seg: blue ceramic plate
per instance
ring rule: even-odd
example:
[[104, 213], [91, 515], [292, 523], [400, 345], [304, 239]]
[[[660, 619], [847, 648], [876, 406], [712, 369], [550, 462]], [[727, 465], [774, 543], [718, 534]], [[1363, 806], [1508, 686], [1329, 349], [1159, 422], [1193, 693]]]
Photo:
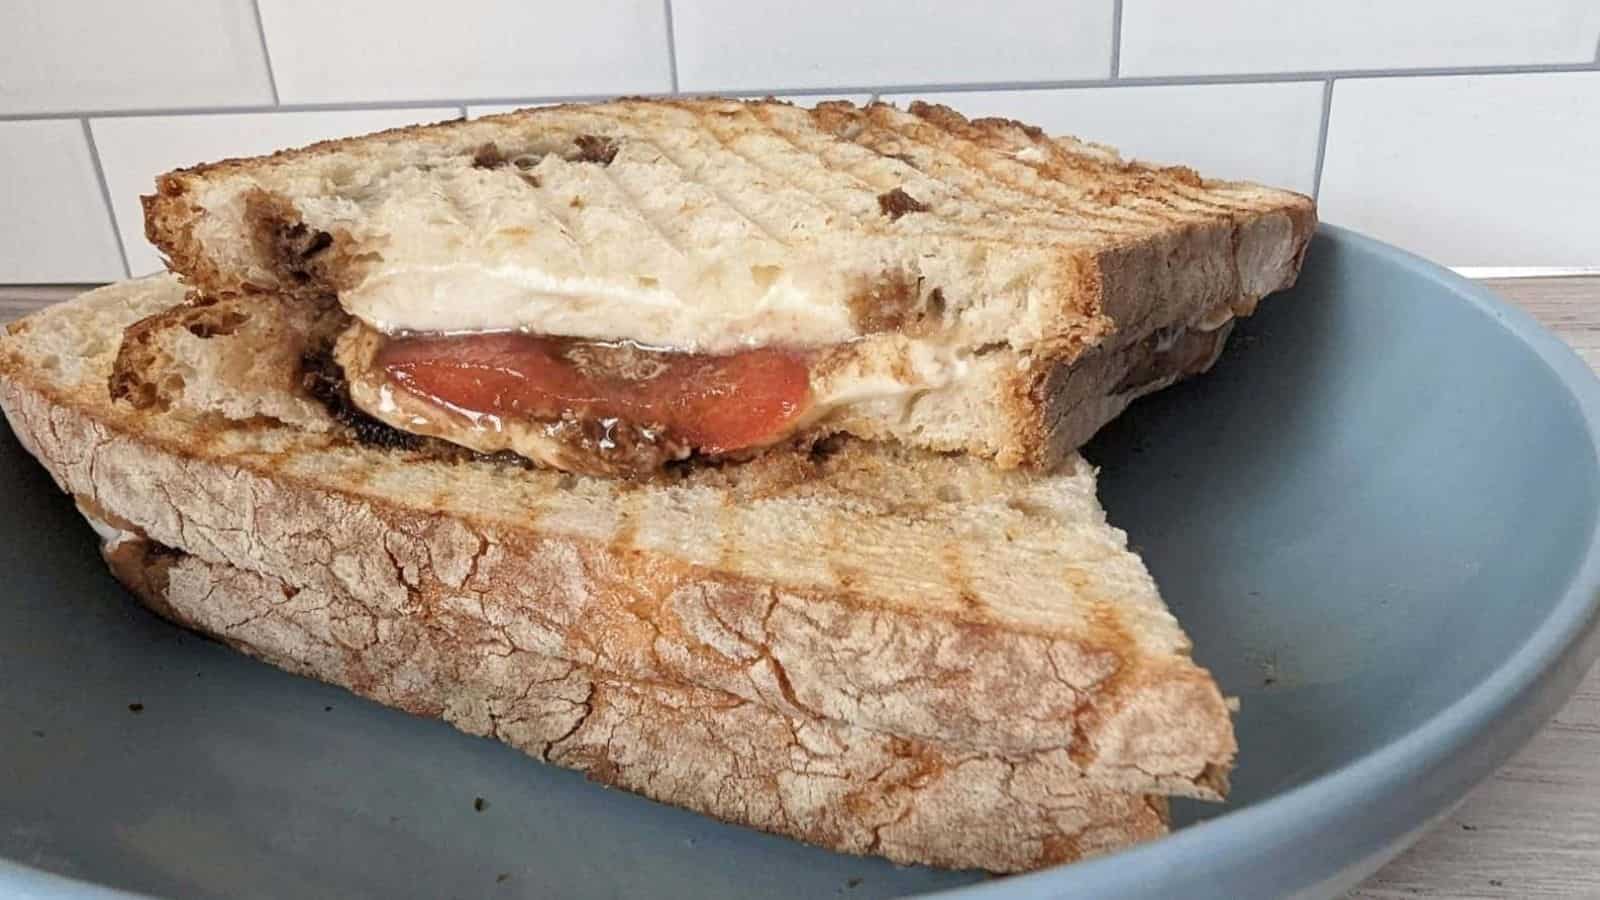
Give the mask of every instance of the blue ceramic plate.
[[127, 598], [102, 569], [91, 537], [68, 503], [0, 428], [0, 572], [0, 857], [0, 893], [102, 896], [91, 884], [183, 897], [880, 896], [949, 889], [986, 897], [1332, 897], [1400, 850], [1526, 740], [1565, 699], [1594, 656], [1600, 577], [1600, 383], [1563, 344], [1483, 290], [1419, 259], [1337, 228], [1321, 229], [1298, 286], [1243, 323], [1214, 373], [1140, 402], [1085, 451], [1102, 468], [1104, 504], [1144, 555], [1205, 663], [1242, 703], [1235, 794], [1226, 806], [1181, 805], [1174, 836], [1099, 860], [1001, 881], [836, 855], [606, 790], [504, 748], [273, 670], [158, 620]]

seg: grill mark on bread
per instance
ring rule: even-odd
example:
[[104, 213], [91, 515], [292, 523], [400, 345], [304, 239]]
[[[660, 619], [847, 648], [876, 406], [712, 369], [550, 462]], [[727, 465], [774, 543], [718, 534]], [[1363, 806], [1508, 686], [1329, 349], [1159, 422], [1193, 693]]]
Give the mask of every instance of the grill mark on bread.
[[[916, 232], [938, 236], [957, 237], [967, 242], [990, 244], [1006, 248], [1033, 247], [1038, 243], [1013, 237], [1008, 228], [982, 219], [948, 219], [930, 210], [925, 222], [918, 220]], [[770, 169], [730, 146], [705, 121], [696, 121], [695, 126], [710, 129], [719, 146], [758, 171], [783, 180], [787, 186], [804, 194], [806, 201], [837, 216], [852, 219], [852, 225], [864, 234], [885, 235], [890, 233], [876, 226], [872, 218], [859, 218], [823, 198], [817, 190], [789, 180], [789, 173]], [[798, 135], [778, 128], [764, 106], [759, 106], [749, 113], [751, 119], [765, 126], [768, 132], [782, 139], [810, 162], [817, 162], [831, 176], [846, 175], [864, 190], [879, 191], [884, 189], [858, 174], [856, 164], [832, 162], [824, 159], [821, 151], [800, 146], [795, 139]], [[1051, 211], [1032, 208], [1027, 211], [1037, 226], [1076, 238], [1095, 228], [1077, 223], [1070, 226], [1043, 220], [1053, 215]], [[844, 146], [852, 146], [865, 151], [874, 159], [886, 157], [878, 148], [858, 143], [862, 128], [853, 128], [833, 137]], [[839, 109], [832, 110], [835, 115], [858, 115], [862, 112], [846, 101], [837, 101]], [[693, 112], [691, 101], [661, 101], [665, 104]], [[814, 117], [826, 103], [816, 109], [803, 111]], [[929, 173], [918, 171], [920, 175], [934, 181], [939, 180]]]
[[[996, 207], [1027, 220], [1030, 225], [1069, 235], [1086, 232], [1121, 237], [1146, 224], [1130, 222], [1101, 210], [1083, 207], [1073, 195], [1059, 196], [1069, 190], [1066, 185], [1055, 185], [1058, 196], [1047, 198], [1012, 179], [1002, 178], [998, 171], [1005, 161], [991, 158], [975, 140], [963, 139], [946, 127], [932, 125], [913, 114], [907, 114], [884, 104], [871, 104], [860, 112], [866, 123], [858, 141], [881, 155], [887, 146], [907, 144], [923, 149], [928, 161], [915, 169], [978, 207]], [[961, 140], [962, 153], [950, 144]], [[960, 182], [950, 180], [951, 173], [960, 177]], [[1063, 212], [1069, 213], [1074, 220], [1069, 222]]]
[[[1106, 184], [1131, 184], [1133, 193], [1164, 184], [1154, 171], [1130, 162], [1119, 166], [1092, 163], [1081, 155], [1066, 154], [1039, 129], [1012, 120], [998, 119], [967, 120], [951, 108], [915, 101], [907, 113], [932, 127], [918, 132], [921, 142], [954, 156], [965, 166], [974, 169], [979, 177], [1047, 203], [1064, 205], [1075, 214], [1118, 224], [1117, 233], [1139, 232], [1171, 217], [1142, 207], [1137, 203], [1108, 210], [1084, 206], [1079, 196], [1089, 193], [1075, 187], [1067, 172], [1077, 171], [1096, 184], [1095, 190], [1102, 189]], [[1007, 151], [1002, 134], [1002, 127], [1014, 128], [1030, 138], [1032, 147], [1047, 155], [1049, 162], [1028, 160]], [[998, 154], [1037, 172], [1042, 178], [1026, 181], [1004, 175], [1004, 160], [985, 165], [987, 154]], [[906, 134], [893, 120], [886, 126], [898, 134]], [[895, 118], [889, 113], [882, 113], [879, 118]]]
[[735, 518], [735, 511], [730, 502], [717, 506], [718, 546], [716, 561], [718, 568], [724, 571], [736, 571], [742, 569], [742, 557], [738, 549], [739, 544]]
[[609, 543], [614, 552], [627, 553], [636, 549], [642, 498], [638, 491], [628, 491], [618, 496], [617, 511], [617, 521]]
[[[774, 173], [755, 159], [731, 144], [716, 128], [697, 119], [692, 130], [696, 137], [710, 139], [696, 146], [709, 156], [712, 149], [724, 160], [754, 174], [756, 182], [772, 181], [774, 177], [782, 177], [780, 173]], [[730, 201], [725, 190], [713, 186], [708, 176], [703, 183], [726, 205], [748, 219], [769, 237], [784, 247], [792, 247], [795, 243], [787, 234], [792, 218], [786, 216], [784, 222], [775, 226], [758, 222], [747, 210]], [[785, 179], [775, 192], [808, 207], [813, 211], [832, 216], [842, 215], [842, 211], [831, 205], [811, 190], [799, 185], [789, 184]], [[663, 106], [681, 113], [692, 113], [681, 101], [668, 101]], [[673, 160], [681, 168], [681, 164]]]
[[[1145, 170], [1138, 163], [1092, 159], [1083, 153], [1069, 152], [1046, 136], [1042, 129], [1017, 120], [1000, 117], [985, 117], [969, 120], [950, 107], [918, 101], [910, 105], [909, 114], [930, 123], [965, 145], [1003, 154], [1014, 163], [1027, 166], [1047, 179], [1058, 195], [1062, 190], [1076, 190], [1073, 179], [1066, 173], [1076, 173], [1097, 186], [1087, 196], [1109, 186], [1127, 186], [1130, 178]], [[1151, 214], [1133, 208], [1108, 214], [1111, 219], [1138, 224], [1148, 224], [1152, 219]], [[1016, 133], [1022, 136], [1025, 149], [1035, 149], [1049, 157], [1045, 162], [1019, 156], [1011, 139]], [[1007, 178], [1006, 182], [1036, 196], [1044, 196], [1030, 183]]]
[[1112, 668], [1079, 703], [1073, 713], [1075, 737], [1068, 749], [1069, 759], [1085, 770], [1096, 762], [1098, 753], [1092, 741], [1084, 738], [1097, 732], [1101, 724], [1122, 708], [1135, 681], [1136, 672], [1131, 661], [1139, 657], [1137, 640], [1123, 622], [1113, 602], [1089, 594], [1087, 580], [1081, 571], [1071, 567], [1065, 574], [1066, 580], [1073, 585], [1075, 595], [1084, 605], [1084, 619], [1087, 635], [1079, 640], [1079, 652], [1108, 655], [1112, 661]]
[[[785, 238], [780, 231], [760, 221], [748, 207], [734, 201], [726, 192], [709, 181], [691, 177], [689, 166], [685, 165], [680, 156], [672, 152], [661, 142], [652, 142], [652, 146], [658, 151], [660, 159], [677, 170], [685, 183], [696, 185], [707, 192], [720, 204], [748, 224], [754, 233], [787, 248], [793, 246], [791, 241]], [[619, 117], [644, 129], [645, 125], [636, 118], [618, 113]], [[651, 138], [647, 132], [646, 139]]]
[[[781, 138], [809, 161], [831, 176], [846, 175], [864, 191], [882, 192], [895, 189], [883, 184], [883, 176], [869, 176], [859, 170], [863, 162], [894, 158], [909, 166], [921, 177], [943, 184], [935, 174], [922, 170], [908, 154], [887, 152], [882, 147], [860, 142], [866, 128], [856, 128], [848, 139], [822, 130], [831, 136], [832, 143], [822, 147], [803, 146], [799, 141], [813, 139], [814, 133], [789, 131], [779, 126], [765, 107], [752, 114], [772, 134]], [[1010, 227], [981, 218], [946, 216], [929, 209], [929, 214], [914, 222], [916, 233], [952, 237], [1010, 248], [1037, 245], [1012, 236]], [[1057, 222], [1040, 222], [1042, 217], [1053, 214], [1032, 207], [1029, 220], [1053, 232], [1081, 237], [1084, 232], [1096, 230], [1088, 226], [1066, 227]], [[859, 219], [853, 224], [866, 234], [888, 234], [870, 219]], [[861, 158], [849, 160], [836, 159], [837, 151], [846, 148], [861, 151]], [[830, 116], [836, 118], [846, 114], [836, 110]], [[851, 107], [853, 116], [862, 112]], [[951, 208], [957, 211], [961, 209], [959, 205]]]
[[962, 543], [950, 542], [943, 545], [940, 552], [940, 557], [944, 565], [944, 573], [955, 598], [965, 612], [987, 618], [987, 607], [975, 589], [967, 570]]

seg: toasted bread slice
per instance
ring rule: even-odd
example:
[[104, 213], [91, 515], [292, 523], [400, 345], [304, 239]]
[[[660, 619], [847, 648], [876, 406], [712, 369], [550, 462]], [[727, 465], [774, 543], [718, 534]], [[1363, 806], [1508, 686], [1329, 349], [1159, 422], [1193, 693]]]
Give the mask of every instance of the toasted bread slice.
[[371, 608], [342, 590], [299, 589], [289, 580], [204, 560], [124, 534], [108, 545], [106, 556], [118, 577], [160, 614], [286, 669], [340, 685], [364, 696], [418, 715], [439, 717], [469, 733], [501, 740], [544, 761], [586, 772], [593, 779], [723, 819], [846, 852], [881, 855], [898, 862], [1010, 872], [1073, 861], [1165, 833], [1166, 798], [1121, 793], [1083, 781], [1042, 756], [1012, 760], [775, 712], [720, 692], [622, 679], [507, 644], [498, 629], [467, 610], [442, 608], [427, 616]]
[[721, 691], [781, 712], [1006, 756], [1033, 755], [1117, 790], [1218, 797], [1236, 749], [1228, 706], [1163, 604], [1147, 571], [1094, 499], [1094, 471], [1079, 458], [1047, 477], [998, 470], [978, 460], [855, 442], [820, 455], [775, 454], [742, 466], [694, 469], [674, 482], [637, 484], [480, 462], [451, 462], [355, 445], [338, 430], [317, 433], [261, 421], [236, 424], [210, 411], [137, 409], [111, 400], [107, 389], [123, 328], [182, 299], [182, 287], [165, 277], [109, 286], [14, 324], [0, 344], [0, 402], [19, 437], [66, 489], [159, 542], [215, 563], [285, 579], [294, 590], [342, 591], [373, 612], [343, 623], [358, 644], [382, 615], [471, 615], [506, 647], [527, 650], [641, 681], [682, 683]]
[[[715, 353], [763, 343], [860, 349], [854, 364], [890, 369], [900, 358], [951, 359], [945, 371], [983, 360], [988, 375], [968, 390], [983, 402], [847, 410], [827, 423], [833, 430], [985, 456], [1006, 467], [1052, 468], [1133, 397], [1186, 373], [1136, 383], [1126, 376], [1149, 354], [1128, 351], [1160, 335], [1219, 327], [1295, 279], [1316, 215], [1308, 197], [1253, 185], [1202, 180], [1190, 170], [1125, 163], [1106, 150], [1002, 120], [968, 121], [945, 107], [825, 104], [812, 111], [777, 102], [686, 99], [539, 108], [472, 121], [403, 129], [245, 160], [232, 160], [166, 174], [146, 202], [147, 233], [187, 281], [212, 295], [254, 290], [337, 297], [348, 311], [381, 331], [523, 330]], [[1103, 373], [1073, 372], [1092, 351]]]

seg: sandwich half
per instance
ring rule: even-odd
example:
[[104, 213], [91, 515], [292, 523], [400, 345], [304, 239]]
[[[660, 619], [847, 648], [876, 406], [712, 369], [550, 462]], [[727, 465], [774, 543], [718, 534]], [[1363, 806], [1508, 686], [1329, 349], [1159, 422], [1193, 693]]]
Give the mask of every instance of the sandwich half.
[[263, 293], [337, 303], [350, 322], [331, 350], [357, 409], [395, 428], [485, 453], [507, 452], [568, 472], [645, 475], [687, 458], [736, 459], [841, 434], [987, 458], [1002, 468], [1053, 469], [1133, 398], [1211, 366], [1237, 317], [1295, 279], [1316, 217], [1306, 196], [1120, 160], [1113, 151], [1000, 119], [968, 120], [943, 106], [825, 103], [811, 111], [775, 101], [676, 99], [561, 106], [383, 133], [165, 174], [146, 203], [147, 234], [189, 284], [211, 297]]
[[[1012, 871], [1071, 860], [1162, 832], [1167, 794], [1220, 798], [1235, 751], [1228, 705], [1160, 600], [1148, 573], [1094, 500], [1094, 471], [1074, 455], [1049, 474], [999, 469], [980, 459], [856, 441], [816, 443], [807, 453], [768, 454], [742, 465], [698, 466], [645, 482], [571, 475], [432, 439], [363, 442], [385, 428], [309, 391], [320, 329], [342, 327], [342, 314], [303, 299], [208, 301], [163, 276], [106, 287], [12, 325], [0, 342], [0, 404], [17, 436], [104, 534], [112, 570], [159, 612], [281, 665], [414, 713], [436, 716], [645, 795], [834, 848], [911, 862]], [[147, 368], [145, 404], [112, 397], [135, 357]]]

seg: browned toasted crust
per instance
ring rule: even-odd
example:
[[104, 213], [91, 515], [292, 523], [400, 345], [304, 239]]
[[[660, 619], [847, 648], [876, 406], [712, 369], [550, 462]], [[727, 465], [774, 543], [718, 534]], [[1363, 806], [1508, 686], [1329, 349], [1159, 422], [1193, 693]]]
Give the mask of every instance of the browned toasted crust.
[[278, 578], [226, 566], [136, 539], [108, 547], [106, 558], [119, 579], [161, 615], [296, 673], [330, 681], [376, 701], [419, 715], [442, 718], [464, 731], [501, 740], [544, 761], [586, 772], [590, 778], [717, 817], [845, 852], [882, 855], [899, 862], [1011, 872], [1068, 862], [1161, 835], [1166, 827], [1166, 800], [1086, 785], [1038, 760], [1007, 760], [778, 713], [715, 691], [630, 681], [510, 646], [492, 627], [457, 608], [440, 608], [427, 615], [376, 608], [340, 591], [303, 590]]

